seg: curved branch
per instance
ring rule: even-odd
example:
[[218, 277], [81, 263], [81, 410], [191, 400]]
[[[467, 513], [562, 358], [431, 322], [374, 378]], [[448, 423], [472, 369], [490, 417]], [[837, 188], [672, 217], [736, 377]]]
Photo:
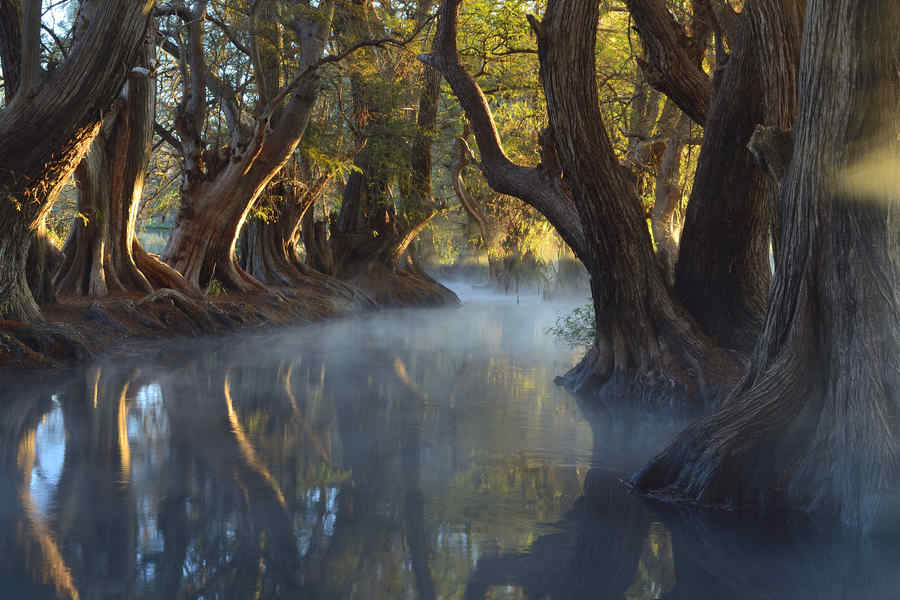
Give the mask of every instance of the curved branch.
[[457, 50], [458, 11], [461, 0], [443, 0], [440, 10], [440, 19], [434, 53], [417, 56], [420, 61], [440, 71], [449, 84], [465, 112], [476, 138], [481, 156], [481, 166], [491, 188], [498, 192], [518, 197], [542, 213], [556, 229], [577, 256], [583, 260], [587, 257], [587, 248], [584, 237], [584, 231], [569, 193], [558, 174], [543, 167], [534, 168], [524, 167], [513, 163], [505, 153], [486, 98], [475, 80], [460, 63]]

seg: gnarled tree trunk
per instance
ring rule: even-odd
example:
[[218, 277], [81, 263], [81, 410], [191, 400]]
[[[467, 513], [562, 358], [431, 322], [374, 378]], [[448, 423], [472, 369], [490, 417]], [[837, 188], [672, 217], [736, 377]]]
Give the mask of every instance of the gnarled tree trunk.
[[[279, 89], [280, 74], [266, 58], [274, 49], [267, 47], [256, 67], [256, 78], [269, 94], [260, 97], [261, 113], [249, 138], [244, 140], [243, 126], [234, 108], [229, 108], [235, 142], [221, 157], [219, 148], [203, 152], [202, 125], [205, 115], [204, 97], [208, 86], [215, 86], [220, 90], [226, 85], [212, 76], [202, 59], [203, 28], [206, 6], [205, 1], [198, 4], [191, 22], [190, 51], [191, 92], [186, 92], [177, 120], [185, 162], [181, 204], [171, 236], [163, 254], [164, 260], [181, 272], [189, 283], [204, 288], [215, 278], [228, 290], [247, 292], [264, 290], [264, 286], [240, 267], [236, 261], [235, 250], [241, 228], [269, 182], [285, 164], [303, 136], [320, 86], [315, 64], [322, 56], [333, 16], [334, 2], [324, 2], [307, 18], [294, 21], [302, 46], [300, 73], [291, 83]], [[256, 35], [253, 43], [258, 45], [264, 36]]]
[[75, 171], [79, 194], [78, 212], [63, 250], [65, 257], [56, 279], [57, 292], [64, 295], [79, 295], [101, 297], [113, 292], [150, 292], [159, 287], [175, 287], [182, 291], [190, 291], [187, 285], [174, 270], [142, 251], [136, 251], [135, 224], [151, 154], [155, 113], [155, 83], [150, 76], [155, 58], [155, 44], [148, 38], [141, 50], [137, 67], [132, 71], [113, 108], [105, 117], [103, 124], [87, 155]]
[[691, 426], [634, 478], [636, 487], [655, 496], [721, 506], [770, 510], [786, 507], [831, 513], [848, 524], [869, 526], [890, 506], [884, 501], [897, 486], [898, 440], [894, 423], [900, 386], [900, 299], [897, 294], [900, 277], [900, 232], [897, 220], [900, 194], [894, 174], [900, 157], [900, 53], [900, 6], [892, 0], [808, 0], [798, 82], [799, 104], [793, 158], [781, 188], [780, 213], [782, 220], [774, 287], [765, 325], [749, 371], [719, 411]]
[[[358, 285], [373, 296], [377, 302], [389, 304], [434, 304], [457, 303], [458, 299], [453, 292], [435, 281], [412, 263], [403, 260], [411, 243], [437, 213], [439, 208], [432, 197], [431, 156], [440, 89], [440, 73], [426, 66], [419, 96], [416, 132], [400, 173], [389, 172], [378, 153], [390, 140], [378, 139], [380, 122], [388, 117], [386, 109], [374, 97], [372, 84], [357, 77], [353, 82], [354, 108], [357, 115], [366, 115], [367, 123], [362, 128], [369, 142], [357, 157], [355, 164], [358, 170], [351, 174], [343, 195], [341, 210], [332, 229], [331, 246], [337, 275]], [[391, 196], [391, 183], [395, 175], [399, 176], [402, 200], [398, 208]], [[419, 5], [419, 22], [423, 23], [427, 15], [428, 2]], [[365, 23], [357, 17], [353, 26], [360, 29]]]
[[[748, 0], [740, 16], [715, 2], [693, 1], [692, 37], [687, 36], [661, 0], [627, 1], [642, 40], [647, 60], [639, 62], [647, 78], [706, 130], [681, 239], [675, 277], [675, 293], [705, 331], [722, 346], [750, 352], [761, 327], [770, 285], [769, 248], [775, 187], [755, 164], [746, 147], [756, 124], [765, 123], [788, 129], [795, 110], [795, 75], [802, 25], [804, 1]], [[708, 32], [717, 24], [717, 48], [723, 49], [722, 37], [727, 37], [732, 54], [719, 53], [716, 73], [711, 86], [701, 67]]]
[[[74, 170], [99, 128], [102, 113], [118, 93], [142, 40], [153, 1], [104, 2], [84, 1], [73, 47], [67, 59], [49, 77], [37, 72], [28, 87], [21, 85], [11, 103], [0, 112], [0, 220], [4, 225], [0, 238], [0, 317], [28, 321], [41, 320], [41, 313], [27, 284], [26, 259], [31, 234], [41, 221], [65, 178]], [[22, 50], [40, 38], [40, 18], [36, 27], [23, 32]], [[23, 57], [22, 65], [34, 63]]]
[[571, 389], [580, 390], [605, 383], [617, 371], [631, 375], [652, 376], [663, 372], [690, 386], [699, 385], [698, 396], [708, 398], [715, 393], [715, 384], [728, 383], [736, 372], [736, 364], [714, 346], [688, 315], [671, 297], [656, 263], [639, 199], [623, 168], [615, 158], [599, 111], [594, 54], [599, 5], [591, 0], [562, 0], [549, 3], [543, 21], [531, 20], [537, 35], [542, 78], [551, 124], [542, 136], [543, 164], [532, 169], [514, 165], [504, 153], [486, 101], [476, 83], [457, 61], [456, 36], [459, 0], [447, 0], [442, 4], [439, 52], [420, 59], [441, 69], [469, 117], [481, 152], [482, 168], [492, 189], [518, 196], [543, 213], [581, 260], [590, 273], [597, 327], [595, 345], [582, 362], [563, 381]]

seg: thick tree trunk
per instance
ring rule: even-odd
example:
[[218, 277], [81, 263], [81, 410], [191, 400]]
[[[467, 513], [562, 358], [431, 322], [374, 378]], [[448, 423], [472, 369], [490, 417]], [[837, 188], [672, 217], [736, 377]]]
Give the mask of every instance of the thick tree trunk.
[[56, 292], [53, 283], [54, 276], [63, 261], [63, 256], [59, 249], [54, 245], [47, 232], [46, 219], [42, 219], [33, 233], [28, 253], [27, 266], [27, 275], [28, 283], [36, 302], [40, 305], [53, 304], [56, 300]]
[[[29, 91], [27, 100], [17, 101], [22, 95], [21, 88], [12, 103], [0, 112], [0, 222], [5, 223], [0, 241], [0, 317], [30, 321], [41, 319], [41, 313], [27, 284], [25, 273], [29, 237], [44, 216], [63, 181], [74, 169], [98, 130], [102, 113], [118, 93], [144, 34], [153, 1], [106, 2], [90, 1], [81, 3], [82, 24], [68, 58], [59, 68]], [[25, 32], [23, 38], [35, 33]]]
[[314, 211], [311, 207], [304, 215], [301, 221], [301, 239], [305, 246], [307, 264], [320, 273], [331, 275], [335, 275], [335, 265], [331, 245], [328, 238], [327, 225], [326, 220], [316, 220]]
[[774, 288], [765, 326], [748, 373], [719, 411], [691, 426], [634, 478], [635, 487], [654, 496], [718, 506], [772, 510], [785, 507], [829, 513], [852, 525], [868, 526], [890, 509], [887, 499], [897, 486], [898, 440], [894, 423], [900, 386], [900, 300], [896, 294], [900, 277], [900, 235], [897, 224], [900, 191], [892, 174], [900, 157], [900, 82], [896, 76], [900, 69], [900, 6], [892, 0], [808, 0], [799, 77], [800, 102], [794, 129], [794, 157], [781, 190], [780, 213], [783, 218]]
[[605, 381], [614, 371], [643, 374], [695, 369], [701, 381], [701, 396], [711, 392], [703, 389], [704, 377], [720, 378], [716, 371], [729, 369], [728, 360], [717, 352], [670, 296], [655, 259], [640, 202], [615, 157], [599, 111], [594, 62], [598, 5], [591, 0], [556, 0], [549, 3], [543, 21], [531, 21], [537, 34], [542, 79], [546, 97], [553, 142], [588, 242], [585, 265], [591, 274], [597, 336], [595, 347], [582, 365], [571, 374], [576, 381], [586, 375]]
[[[288, 160], [305, 132], [319, 89], [319, 80], [315, 65], [323, 53], [334, 11], [334, 2], [324, 2], [308, 18], [296, 20], [292, 25], [297, 31], [302, 47], [299, 76], [276, 93], [261, 99], [260, 115], [249, 140], [244, 140], [239, 116], [232, 114], [234, 142], [222, 157], [218, 148], [203, 153], [202, 125], [206, 108], [194, 98], [205, 96], [207, 86], [225, 86], [210, 74], [202, 60], [203, 34], [202, 15], [191, 23], [191, 47], [197, 50], [187, 53], [191, 59], [192, 88], [179, 110], [178, 126], [185, 162], [181, 204], [171, 236], [163, 254], [164, 260], [182, 273], [190, 284], [205, 289], [214, 278], [227, 289], [242, 292], [261, 291], [266, 287], [242, 269], [236, 262], [235, 250], [241, 228], [268, 184]], [[258, 66], [264, 70], [256, 73], [258, 80], [267, 82], [266, 87], [274, 87], [281, 78], [264, 68], [272, 63], [263, 56]], [[197, 12], [206, 13], [204, 3], [198, 4]]]
[[597, 329], [596, 345], [579, 365], [561, 381], [571, 389], [582, 390], [605, 383], [614, 372], [653, 377], [662, 373], [696, 390], [698, 397], [708, 399], [715, 394], [716, 384], [728, 384], [735, 376], [737, 363], [718, 350], [671, 297], [657, 266], [641, 205], [623, 167], [615, 159], [599, 110], [594, 58], [598, 5], [590, 0], [563, 0], [549, 3], [543, 22], [531, 21], [537, 35], [542, 78], [551, 124], [541, 137], [543, 159], [540, 166], [532, 169], [514, 165], [505, 154], [483, 93], [458, 61], [456, 34], [459, 0], [445, 0], [442, 5], [438, 52], [419, 59], [442, 70], [469, 118], [481, 152], [481, 167], [493, 189], [522, 198], [546, 216], [591, 274]]
[[704, 127], [704, 136], [690, 201], [687, 208], [676, 270], [675, 290], [679, 299], [698, 321], [705, 332], [723, 346], [749, 352], [758, 337], [765, 312], [771, 280], [769, 262], [770, 232], [776, 187], [756, 165], [746, 146], [758, 122], [788, 129], [795, 113], [796, 99], [795, 75], [803, 22], [803, 0], [778, 1], [754, 0], [747, 3], [741, 15], [739, 33], [718, 84]]
[[65, 259], [56, 281], [58, 294], [101, 297], [113, 292], [152, 292], [154, 288], [173, 286], [181, 291], [191, 291], [175, 272], [159, 273], [161, 263], [151, 264], [147, 273], [143, 272], [137, 258], [147, 256], [134, 248], [140, 244], [135, 238], [135, 223], [151, 153], [155, 112], [155, 83], [149, 76], [155, 60], [155, 44], [148, 38], [142, 49], [137, 68], [132, 71], [113, 109], [105, 118], [99, 134], [75, 173], [79, 191], [79, 215], [74, 221], [64, 249]]

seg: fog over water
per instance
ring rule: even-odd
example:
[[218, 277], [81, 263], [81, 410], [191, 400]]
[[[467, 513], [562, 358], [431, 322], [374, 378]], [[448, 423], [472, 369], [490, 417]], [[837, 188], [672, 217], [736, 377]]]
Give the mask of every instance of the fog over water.
[[0, 385], [0, 598], [555, 598], [801, 598], [890, 598], [900, 595], [900, 542], [887, 536], [847, 541], [799, 524], [772, 523], [661, 507], [631, 495], [621, 482], [663, 446], [693, 417], [684, 410], [647, 411], [613, 399], [586, 407], [552, 382], [580, 356], [545, 332], [558, 315], [587, 300], [548, 303], [535, 296], [500, 296], [470, 285], [453, 285], [465, 303], [458, 309], [390, 311], [292, 329], [153, 347], [142, 360], [112, 357], [76, 371], [27, 378], [9, 374]]

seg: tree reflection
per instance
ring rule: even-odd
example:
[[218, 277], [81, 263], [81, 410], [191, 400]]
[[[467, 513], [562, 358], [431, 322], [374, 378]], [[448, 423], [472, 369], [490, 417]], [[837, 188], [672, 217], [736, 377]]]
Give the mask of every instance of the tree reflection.
[[36, 507], [31, 491], [32, 475], [35, 464], [35, 437], [38, 426], [55, 407], [49, 392], [31, 382], [19, 382], [6, 386], [0, 393], [0, 511], [0, 587], [7, 596], [29, 598], [79, 598], [70, 567], [61, 553], [59, 543], [46, 519]]
[[85, 372], [83, 381], [70, 387], [60, 398], [65, 422], [66, 445], [64, 466], [55, 497], [54, 525], [65, 548], [65, 555], [75, 571], [85, 597], [128, 596], [133, 593], [136, 574], [136, 512], [135, 499], [131, 484], [131, 451], [128, 436], [127, 422], [131, 385], [139, 373], [133, 371], [96, 367]]
[[540, 536], [526, 551], [501, 553], [481, 559], [469, 579], [464, 595], [466, 599], [483, 599], [494, 588], [500, 586], [519, 588], [525, 598], [589, 598], [598, 596], [634, 600], [652, 600], [665, 597], [675, 587], [676, 577], [671, 534], [651, 506], [631, 494], [622, 481], [623, 465], [638, 464], [653, 452], [661, 431], [678, 428], [689, 416], [671, 412], [643, 411], [612, 403], [598, 406], [579, 405], [590, 424], [593, 436], [593, 465], [584, 478], [583, 494], [556, 525], [556, 532]]

